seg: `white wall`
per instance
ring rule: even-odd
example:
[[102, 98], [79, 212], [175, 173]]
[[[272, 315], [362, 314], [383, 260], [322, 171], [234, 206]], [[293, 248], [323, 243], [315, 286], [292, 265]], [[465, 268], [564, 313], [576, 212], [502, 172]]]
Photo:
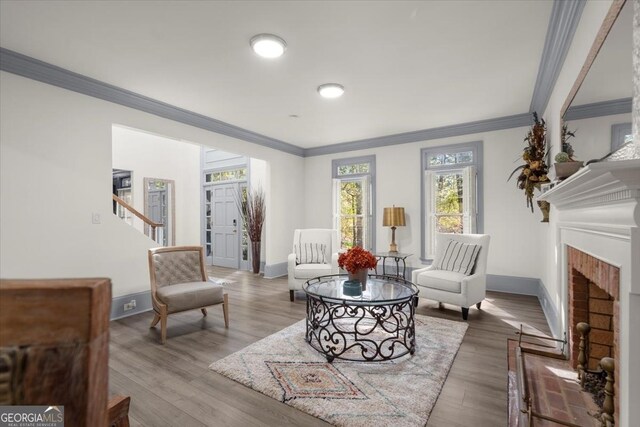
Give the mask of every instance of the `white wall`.
[[405, 208], [407, 226], [397, 228], [396, 239], [400, 251], [415, 254], [407, 260], [410, 266], [420, 267], [421, 234], [420, 201], [421, 166], [420, 155], [421, 148], [433, 146], [468, 142], [482, 140], [484, 153], [484, 232], [492, 235], [487, 271], [491, 274], [538, 278], [543, 260], [540, 247], [548, 225], [540, 222], [542, 215], [536, 207], [534, 215], [527, 208], [523, 191], [517, 189], [514, 180], [507, 182], [508, 175], [519, 163], [513, 161], [521, 156], [527, 127], [456, 137], [307, 158], [305, 174], [305, 192], [309, 195], [305, 213], [306, 227], [332, 227], [332, 208], [331, 159], [376, 154], [377, 211], [376, 216], [376, 249], [381, 250], [387, 249], [391, 238], [390, 228], [381, 226], [383, 208], [394, 204]]
[[578, 160], [587, 161], [601, 158], [611, 151], [611, 127], [615, 124], [631, 123], [631, 113], [606, 116], [578, 120], [568, 121], [569, 130], [576, 130], [576, 137], [571, 139], [570, 141], [575, 151], [574, 157]]
[[[200, 217], [201, 213], [200, 198], [201, 189], [200, 176], [200, 146], [136, 130], [118, 126], [114, 126], [112, 131], [113, 139], [112, 154], [113, 168], [122, 169], [132, 171], [132, 185], [133, 207], [144, 214], [145, 201], [144, 196], [144, 178], [154, 178], [174, 181], [175, 203], [175, 245], [200, 245]], [[133, 227], [143, 233], [143, 221], [133, 216]]]
[[[547, 122], [549, 142], [552, 149], [552, 158], [561, 150], [560, 135], [562, 123], [561, 116], [561, 109], [583, 65], [603, 21], [612, 3], [610, 0], [595, 2], [586, 2], [581, 18], [557, 81], [552, 92], [548, 105], [543, 115]], [[561, 298], [559, 286], [558, 249], [555, 244], [558, 240], [556, 218], [554, 209], [552, 206], [550, 217], [550, 225], [543, 240], [542, 251], [545, 255], [545, 262], [540, 270], [540, 275], [553, 304], [559, 310], [561, 306]], [[575, 142], [574, 147], [580, 160], [588, 157], [581, 153], [580, 142]], [[550, 325], [555, 332], [564, 331], [564, 324]], [[579, 136], [588, 133], [579, 131]], [[573, 130], [573, 123], [569, 124]], [[607, 141], [611, 140], [609, 134]], [[606, 134], [605, 129], [601, 133]]]
[[[566, 59], [544, 115], [547, 120], [554, 156], [560, 149], [561, 109], [583, 65], [596, 36], [611, 5], [611, 1], [593, 2], [586, 3], [581, 19]], [[638, 407], [632, 403], [638, 401], [638, 377], [629, 365], [638, 359], [631, 346], [638, 341], [629, 337], [637, 333], [637, 315], [640, 301], [637, 296], [628, 292], [624, 294], [621, 287], [620, 304], [620, 352], [621, 366], [616, 366], [616, 370], [620, 369], [620, 426], [632, 425], [631, 420], [637, 419]], [[567, 267], [560, 265], [564, 248], [561, 243], [559, 227], [555, 210], [552, 207], [550, 227], [543, 247], [546, 257], [542, 279], [556, 312], [557, 320], [551, 327], [558, 338], [567, 330], [568, 292], [564, 286], [566, 282], [561, 276]], [[581, 158], [588, 158], [590, 152], [594, 157], [607, 152], [610, 139], [610, 126], [617, 116], [571, 122], [570, 126], [583, 122], [578, 135], [585, 134], [584, 155], [580, 151], [580, 143], [573, 144]], [[580, 248], [588, 248], [593, 244], [593, 240], [584, 237], [582, 242], [574, 238]], [[635, 31], [639, 31], [637, 26], [640, 21], [640, 4], [636, 1]], [[563, 241], [571, 241], [571, 235], [575, 233], [568, 228], [563, 228]], [[628, 269], [620, 273], [621, 283], [624, 283], [623, 277], [630, 274]], [[628, 115], [622, 115], [622, 122], [628, 122]], [[638, 119], [634, 110], [634, 126]], [[637, 84], [634, 89], [637, 95]], [[637, 98], [633, 102], [637, 106]]]
[[[112, 125], [116, 124], [202, 145], [265, 160], [269, 163], [270, 185], [266, 230], [266, 264], [284, 263], [290, 250], [290, 239], [268, 238], [272, 236], [293, 236], [293, 229], [302, 227], [304, 213], [303, 158], [203, 130], [4, 72], [0, 73], [0, 244], [0, 275], [4, 278], [90, 277], [110, 277], [113, 282], [113, 295], [117, 296], [147, 290], [149, 285], [146, 249], [155, 245], [112, 214], [111, 191], [112, 159]], [[91, 220], [93, 212], [101, 214], [102, 224], [92, 225]], [[291, 203], [291, 194], [296, 195], [296, 203]]]

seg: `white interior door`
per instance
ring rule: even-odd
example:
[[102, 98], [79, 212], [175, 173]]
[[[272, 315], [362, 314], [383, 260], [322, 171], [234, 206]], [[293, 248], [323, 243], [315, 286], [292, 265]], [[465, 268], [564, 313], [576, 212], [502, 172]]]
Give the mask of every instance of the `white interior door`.
[[[159, 227], [162, 229], [168, 226], [167, 204], [167, 190], [151, 190], [148, 192], [147, 207], [148, 218], [155, 222], [163, 224], [163, 227]], [[167, 233], [161, 232], [156, 235], [156, 241], [163, 246], [168, 246]]]
[[239, 262], [239, 240], [242, 229], [241, 227], [238, 209], [235, 198], [238, 190], [238, 183], [222, 184], [213, 185], [205, 189], [205, 209], [207, 209], [207, 191], [211, 191], [210, 214], [210, 218], [205, 218], [205, 226], [210, 223], [210, 230], [205, 231], [212, 241], [206, 243], [211, 249], [211, 259], [214, 265], [238, 269], [240, 265]]

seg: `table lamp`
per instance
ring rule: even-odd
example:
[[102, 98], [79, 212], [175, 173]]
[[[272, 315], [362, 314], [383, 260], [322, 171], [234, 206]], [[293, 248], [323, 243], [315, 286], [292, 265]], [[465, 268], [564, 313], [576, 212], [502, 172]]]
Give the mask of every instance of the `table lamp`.
[[395, 242], [395, 231], [397, 226], [405, 226], [405, 216], [403, 207], [395, 207], [395, 205], [392, 207], [385, 207], [383, 213], [383, 226], [390, 226], [392, 230], [392, 241], [390, 245], [389, 252], [398, 252], [398, 248]]

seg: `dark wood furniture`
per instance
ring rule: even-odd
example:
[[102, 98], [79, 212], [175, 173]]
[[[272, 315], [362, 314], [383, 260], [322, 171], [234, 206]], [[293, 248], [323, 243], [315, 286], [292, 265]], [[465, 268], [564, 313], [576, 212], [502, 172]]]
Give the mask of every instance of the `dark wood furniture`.
[[128, 426], [128, 398], [117, 398], [113, 413], [117, 422], [110, 424], [111, 410], [108, 406], [108, 376], [109, 320], [111, 300], [111, 284], [109, 279], [70, 279], [66, 280], [0, 280], [0, 353], [3, 371], [0, 377], [0, 405], [55, 405], [64, 406], [65, 426], [103, 426], [107, 425]]

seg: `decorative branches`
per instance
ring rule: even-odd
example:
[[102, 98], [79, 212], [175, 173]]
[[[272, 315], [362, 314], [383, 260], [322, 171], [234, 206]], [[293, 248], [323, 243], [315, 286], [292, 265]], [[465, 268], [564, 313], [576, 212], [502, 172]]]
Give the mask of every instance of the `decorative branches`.
[[517, 187], [524, 190], [527, 203], [527, 207], [530, 207], [532, 212], [534, 211], [533, 202], [534, 190], [540, 187], [541, 183], [549, 182], [548, 173], [549, 168], [546, 163], [547, 151], [548, 150], [546, 138], [546, 122], [534, 112], [533, 115], [534, 123], [524, 139], [527, 144], [523, 151], [522, 158], [526, 163], [518, 167], [510, 174], [508, 181], [517, 171], [521, 171], [517, 179]]
[[[566, 153], [567, 159], [561, 161], [575, 161], [574, 157], [574, 150], [569, 140], [573, 137], [575, 137], [575, 131], [568, 131], [568, 124], [564, 123], [561, 130], [561, 153]], [[557, 157], [556, 155], [556, 161], [560, 161]]]
[[247, 231], [248, 236], [251, 242], [261, 242], [262, 231], [266, 215], [265, 195], [264, 190], [260, 187], [249, 190], [243, 190], [239, 197], [235, 198], [241, 215], [243, 224]]

